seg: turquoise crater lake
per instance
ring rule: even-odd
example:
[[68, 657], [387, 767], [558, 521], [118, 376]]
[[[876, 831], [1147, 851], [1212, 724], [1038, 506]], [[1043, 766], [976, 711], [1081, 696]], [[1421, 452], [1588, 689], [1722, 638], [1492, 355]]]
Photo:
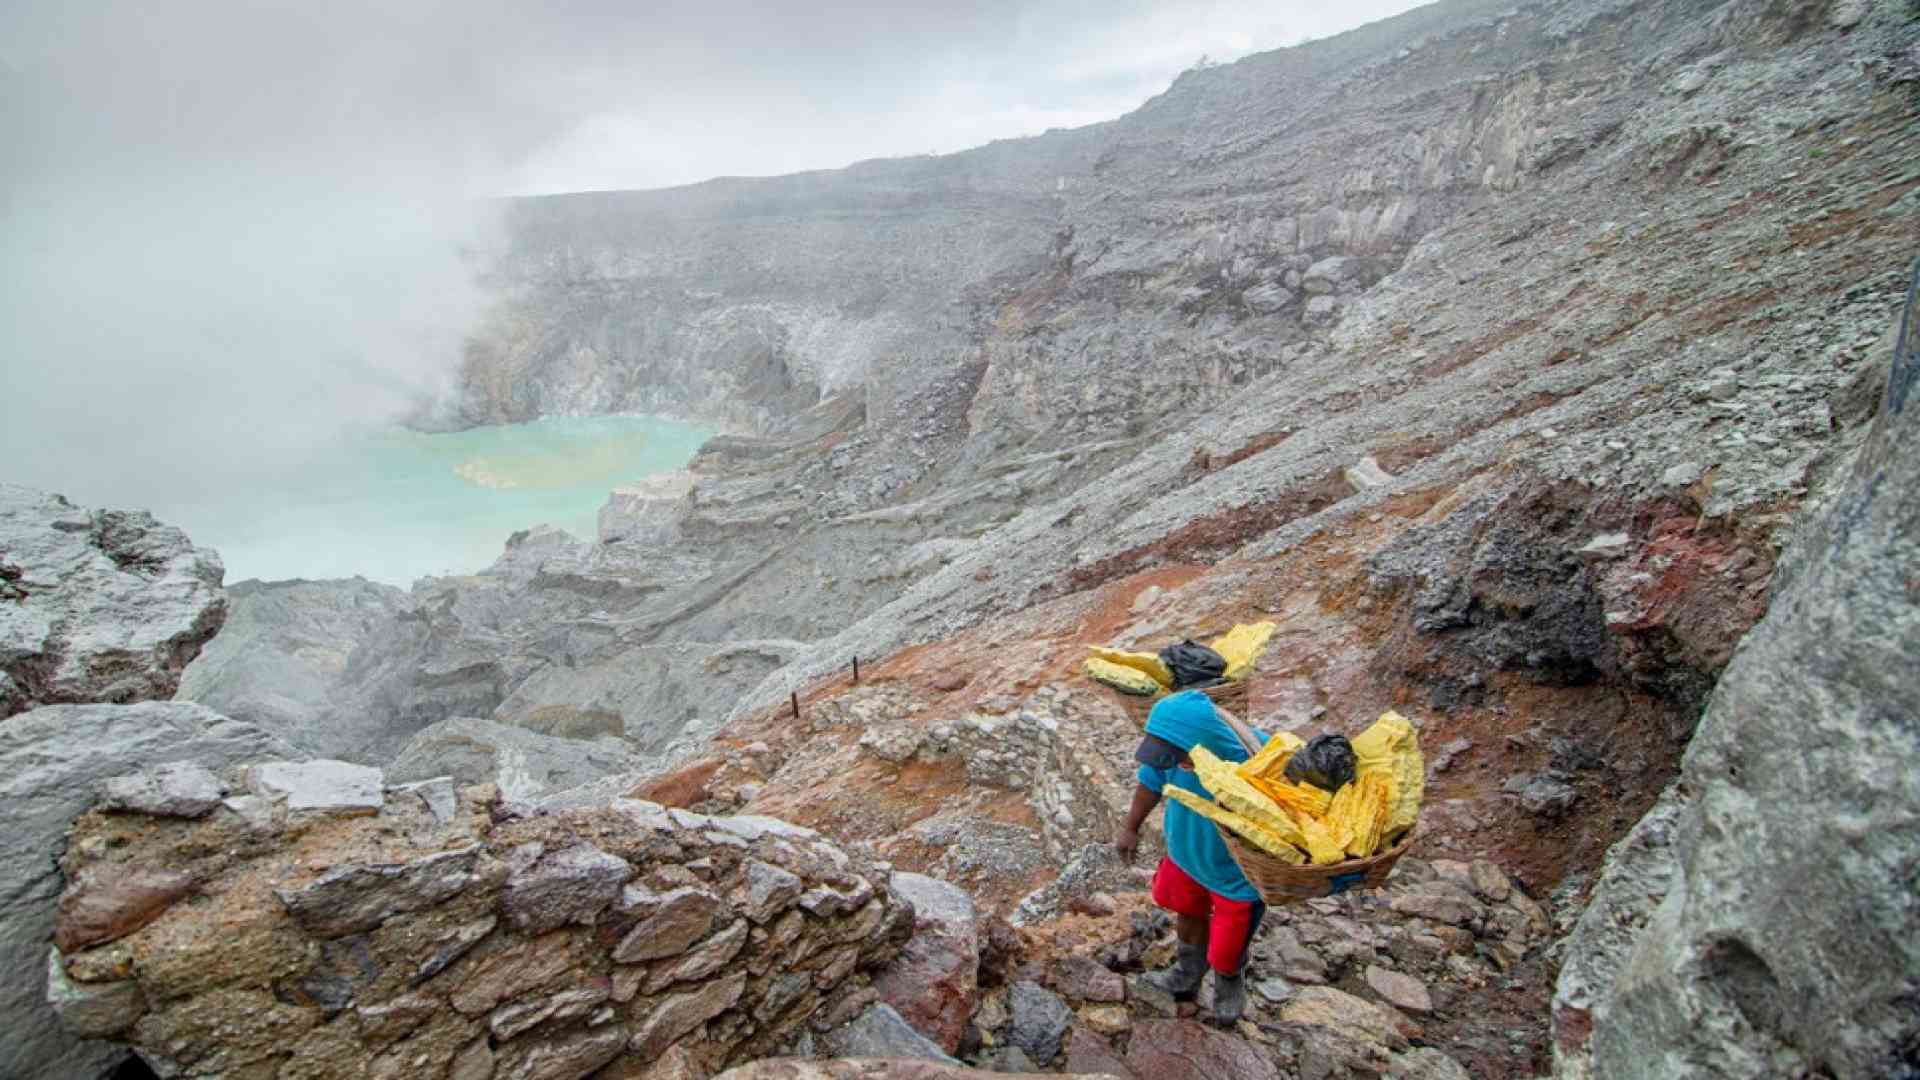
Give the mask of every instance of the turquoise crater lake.
[[495, 561], [511, 533], [540, 524], [558, 525], [584, 540], [594, 539], [598, 512], [612, 488], [683, 467], [713, 430], [651, 416], [563, 417], [435, 435], [395, 428], [343, 439], [304, 462], [270, 494], [187, 515], [182, 522], [195, 542], [217, 548], [226, 564], [228, 583], [246, 579], [331, 578], [359, 576], [403, 586], [423, 576], [472, 573]]

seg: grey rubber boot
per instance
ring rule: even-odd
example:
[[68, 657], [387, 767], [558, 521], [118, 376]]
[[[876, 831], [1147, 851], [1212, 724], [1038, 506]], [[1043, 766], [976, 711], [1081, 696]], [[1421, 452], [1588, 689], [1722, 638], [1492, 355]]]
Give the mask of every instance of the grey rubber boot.
[[1222, 1028], [1231, 1028], [1243, 1017], [1247, 1002], [1247, 992], [1245, 984], [1245, 969], [1240, 974], [1229, 976], [1216, 972], [1214, 978], [1214, 1008], [1213, 1023]]
[[1177, 1001], [1192, 1001], [1196, 995], [1208, 970], [1206, 946], [1178, 943], [1175, 963], [1170, 967], [1146, 976], [1145, 981], [1170, 995]]

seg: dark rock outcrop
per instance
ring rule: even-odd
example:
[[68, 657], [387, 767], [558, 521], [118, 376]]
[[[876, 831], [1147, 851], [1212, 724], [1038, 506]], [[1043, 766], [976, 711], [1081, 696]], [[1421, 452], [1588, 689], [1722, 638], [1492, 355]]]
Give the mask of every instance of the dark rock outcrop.
[[[1785, 565], [1788, 580], [1719, 683], [1668, 798], [1616, 849], [1591, 907], [1570, 941], [1554, 1011], [1560, 1072], [1570, 1077], [1897, 1076], [1920, 1071], [1920, 944], [1920, 892], [1913, 887], [1920, 860], [1919, 687], [1910, 674], [1920, 650], [1920, 405], [1891, 393], [1845, 484], [1820, 516], [1808, 523]], [[1920, 372], [1920, 354], [1894, 359], [1892, 386]]]

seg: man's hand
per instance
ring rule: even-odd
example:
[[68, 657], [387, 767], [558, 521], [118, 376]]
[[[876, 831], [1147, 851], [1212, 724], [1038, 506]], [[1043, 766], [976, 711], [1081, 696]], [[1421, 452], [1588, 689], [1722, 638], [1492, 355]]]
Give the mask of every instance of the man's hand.
[[1159, 793], [1142, 785], [1137, 785], [1127, 814], [1114, 841], [1114, 849], [1124, 864], [1132, 864], [1138, 846], [1138, 829], [1161, 798]]

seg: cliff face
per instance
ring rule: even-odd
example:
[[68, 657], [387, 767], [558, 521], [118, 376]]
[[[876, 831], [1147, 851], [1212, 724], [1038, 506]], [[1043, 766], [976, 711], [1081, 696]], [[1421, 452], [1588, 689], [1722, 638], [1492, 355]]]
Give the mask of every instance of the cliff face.
[[1920, 1040], [1913, 1007], [1920, 962], [1920, 898], [1911, 886], [1920, 867], [1920, 784], [1911, 765], [1920, 755], [1920, 690], [1903, 673], [1920, 649], [1920, 412], [1908, 390], [1920, 368], [1920, 312], [1916, 314], [1881, 417], [1829, 509], [1809, 524], [1788, 563], [1791, 576], [1726, 672], [1691, 744], [1674, 789], [1611, 857], [1592, 906], [1571, 940], [1555, 1006], [1557, 1049], [1565, 1075], [1618, 1077], [1773, 1076], [1905, 1076], [1920, 1068]]
[[[1121, 120], [946, 156], [869, 162], [844, 170], [762, 180], [723, 180], [667, 191], [560, 196], [513, 203], [497, 281], [509, 294], [494, 326], [475, 341], [454, 420], [484, 423], [554, 413], [657, 408], [765, 429], [821, 395], [858, 391], [876, 428], [898, 426], [919, 390], [952, 376], [973, 380], [970, 434], [1001, 446], [1149, 429], [1158, 417], [1219, 397], [1269, 367], [1282, 349], [1337, 320], [1338, 293], [1366, 286], [1396, 267], [1417, 238], [1469, 206], [1517, 186], [1542, 152], [1541, 133], [1562, 125], [1535, 69], [1555, 52], [1545, 20], [1495, 17], [1501, 5], [1475, 2], [1427, 8], [1323, 43], [1187, 73], [1167, 92]], [[1310, 282], [1306, 272], [1330, 257], [1348, 257]]]

